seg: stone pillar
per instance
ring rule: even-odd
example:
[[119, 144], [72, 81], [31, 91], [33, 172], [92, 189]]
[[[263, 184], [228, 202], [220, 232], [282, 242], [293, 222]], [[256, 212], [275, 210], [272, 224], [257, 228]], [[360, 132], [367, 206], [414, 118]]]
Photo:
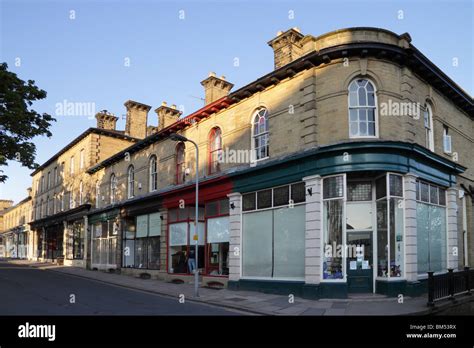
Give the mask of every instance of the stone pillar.
[[228, 194], [230, 207], [229, 212], [229, 227], [230, 231], [229, 258], [229, 281], [237, 281], [240, 279], [241, 269], [241, 257], [242, 253], [240, 241], [241, 242], [241, 193], [232, 193]]
[[417, 281], [418, 272], [417, 267], [417, 213], [416, 190], [416, 184], [417, 176], [411, 173], [409, 173], [404, 176], [404, 187], [405, 209], [404, 215], [405, 223], [405, 229], [404, 233], [405, 243], [405, 266], [406, 264], [405, 275], [407, 281]]
[[321, 205], [321, 178], [318, 174], [313, 176], [306, 177], [302, 178], [305, 183], [306, 197], [305, 230], [305, 284], [319, 284], [321, 276], [321, 240], [322, 236]]
[[[68, 230], [68, 225], [67, 221], [63, 221], [63, 256], [65, 261], [67, 258], [67, 247], [69, 235]], [[60, 255], [57, 256], [60, 257]]]
[[455, 270], [458, 269], [458, 256], [460, 252], [458, 242], [458, 236], [457, 232], [458, 228], [457, 221], [457, 190], [454, 186], [447, 189], [447, 253], [447, 267]]

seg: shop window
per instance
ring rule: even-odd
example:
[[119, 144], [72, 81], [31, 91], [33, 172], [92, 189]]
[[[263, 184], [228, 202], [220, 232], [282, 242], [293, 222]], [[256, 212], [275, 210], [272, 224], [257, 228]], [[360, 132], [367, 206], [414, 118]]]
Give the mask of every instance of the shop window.
[[282, 186], [284, 187], [279, 187], [274, 189], [273, 192], [273, 205], [275, 206], [288, 205], [290, 195], [289, 192], [289, 186]]
[[257, 193], [254, 192], [250, 193], [242, 195], [242, 199], [243, 211], [248, 211], [257, 209], [256, 208], [256, 194]]
[[344, 279], [343, 270], [343, 259], [341, 254], [337, 254], [337, 246], [343, 245], [343, 209], [344, 203], [342, 199], [323, 200], [323, 242], [325, 247], [323, 251], [323, 279], [333, 280], [338, 279]]
[[76, 259], [82, 260], [84, 255], [83, 256], [84, 246], [84, 225], [81, 223], [73, 223], [67, 230], [66, 254], [66, 258], [71, 260]]
[[209, 137], [209, 142], [208, 165], [208, 173], [211, 174], [216, 173], [220, 171], [220, 162], [222, 159], [222, 139], [221, 128], [216, 127], [211, 130]]
[[350, 201], [371, 201], [372, 199], [372, 186], [371, 182], [350, 182], [348, 183], [347, 192], [347, 200]]
[[257, 110], [253, 118], [252, 127], [252, 149], [254, 153], [253, 158], [257, 160], [263, 159], [269, 157], [269, 130], [268, 109], [262, 108]]
[[298, 206], [273, 209], [257, 212], [247, 213], [243, 215], [242, 257], [243, 267], [243, 275], [247, 277], [278, 278], [289, 278], [300, 279], [304, 277], [304, 247], [305, 225], [305, 208], [303, 204]]
[[305, 183], [302, 182], [300, 183], [293, 184], [289, 187], [291, 187], [291, 199], [293, 202], [294, 203], [298, 203], [305, 202]]
[[[404, 274], [403, 266], [404, 262], [404, 252], [403, 241], [404, 235], [403, 231], [404, 221], [403, 177], [396, 174], [387, 174], [378, 179], [376, 183], [377, 197], [382, 196], [384, 197], [377, 199], [376, 205], [377, 213], [377, 277], [390, 278], [402, 277]], [[384, 181], [386, 185], [384, 189], [383, 185]], [[388, 196], [384, 193], [389, 192]]]
[[123, 244], [123, 267], [134, 267], [135, 256], [135, 244], [136, 228], [135, 219], [123, 219], [124, 223], [123, 236], [124, 237]]
[[242, 211], [250, 211], [258, 209], [264, 209], [286, 205], [290, 206], [293, 204], [301, 203], [305, 201], [305, 183], [297, 183], [295, 184], [287, 185], [255, 192], [244, 194], [242, 196]]
[[160, 247], [161, 225], [161, 213], [154, 213], [144, 215], [137, 216], [135, 220], [128, 221], [125, 223], [124, 240], [124, 249], [125, 247], [128, 255], [124, 255], [124, 267], [130, 267], [148, 269], [160, 269]]
[[268, 208], [272, 206], [272, 190], [265, 190], [257, 192], [257, 208], [259, 209], [263, 209]]
[[418, 269], [418, 274], [426, 274], [427, 270], [437, 272], [445, 270], [447, 266], [447, 260], [446, 245], [447, 241], [446, 228], [446, 192], [443, 188], [421, 181], [417, 181], [417, 185], [421, 190], [417, 204], [417, 247]]
[[376, 114], [375, 87], [368, 79], [354, 79], [349, 86], [349, 123], [350, 137], [376, 137]]
[[337, 176], [329, 177], [328, 178], [324, 178], [323, 183], [323, 198], [327, 199], [343, 197], [344, 185], [344, 177], [341, 175]]
[[228, 215], [229, 209], [229, 199], [223, 199], [218, 201], [208, 202], [205, 207], [206, 215], [206, 252], [207, 256], [206, 261], [206, 274], [217, 276], [227, 276], [229, 273], [229, 241], [230, 237], [229, 226], [229, 219]]

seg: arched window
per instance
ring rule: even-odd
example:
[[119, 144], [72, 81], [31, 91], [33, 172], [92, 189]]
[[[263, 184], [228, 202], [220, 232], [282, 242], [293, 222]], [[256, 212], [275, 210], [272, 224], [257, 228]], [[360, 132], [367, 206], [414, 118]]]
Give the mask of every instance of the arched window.
[[220, 171], [220, 162], [222, 159], [222, 141], [221, 128], [216, 127], [211, 130], [209, 137], [208, 170], [209, 175], [210, 174], [216, 173]]
[[117, 180], [115, 174], [111, 174], [110, 181], [110, 202], [111, 204], [115, 203], [116, 197], [117, 184]]
[[349, 86], [349, 130], [351, 138], [364, 137], [376, 137], [377, 135], [376, 122], [377, 114], [375, 88], [373, 84], [368, 80], [359, 78], [352, 81]]
[[96, 193], [95, 204], [96, 208], [99, 208], [100, 202], [100, 183], [98, 180], [96, 183]]
[[180, 184], [184, 183], [185, 179], [185, 146], [182, 142], [177, 145], [176, 150], [176, 184]]
[[127, 191], [127, 197], [130, 198], [134, 197], [134, 168], [131, 164], [131, 166], [129, 166], [128, 170]]
[[149, 161], [149, 191], [151, 192], [157, 190], [157, 160], [156, 156], [152, 156]]
[[263, 159], [269, 156], [269, 132], [268, 113], [268, 109], [262, 108], [257, 110], [253, 118], [252, 125], [252, 147], [254, 154], [254, 159], [256, 160]]
[[425, 145], [430, 151], [434, 151], [434, 145], [433, 124], [433, 118], [431, 106], [429, 104], [425, 104], [424, 117], [425, 139]]

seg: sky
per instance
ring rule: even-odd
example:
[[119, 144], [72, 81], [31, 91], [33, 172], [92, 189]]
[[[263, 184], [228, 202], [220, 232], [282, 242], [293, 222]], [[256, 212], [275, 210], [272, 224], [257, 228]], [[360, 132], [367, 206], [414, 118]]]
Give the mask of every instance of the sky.
[[[42, 164], [85, 130], [96, 125], [95, 119], [89, 115], [61, 113], [60, 106], [66, 102], [85, 103], [97, 112], [105, 109], [121, 117], [116, 129], [124, 129], [125, 101], [130, 99], [153, 106], [149, 116], [149, 124], [157, 125], [157, 115], [152, 111], [164, 101], [178, 105], [186, 115], [203, 106], [204, 91], [200, 83], [212, 70], [234, 84], [234, 90], [251, 82], [273, 70], [273, 50], [266, 44], [281, 30], [298, 27], [302, 33], [317, 36], [336, 29], [358, 26], [385, 28], [399, 34], [410, 32], [412, 43], [467, 92], [472, 96], [474, 89], [473, 66], [474, 51], [473, 37], [474, 27], [473, 0], [351, 1], [158, 1], [146, 0], [84, 1], [0, 0], [0, 62], [4, 62], [23, 80], [33, 79], [38, 87], [47, 91], [47, 98], [32, 105], [36, 111], [49, 113], [58, 120], [51, 126], [52, 138], [38, 137], [32, 140], [37, 145], [36, 162]], [[26, 189], [31, 186], [31, 171], [16, 162], [9, 162], [8, 166], [0, 168], [9, 178], [6, 183], [0, 185], [0, 199], [12, 199], [15, 203], [27, 196]]]

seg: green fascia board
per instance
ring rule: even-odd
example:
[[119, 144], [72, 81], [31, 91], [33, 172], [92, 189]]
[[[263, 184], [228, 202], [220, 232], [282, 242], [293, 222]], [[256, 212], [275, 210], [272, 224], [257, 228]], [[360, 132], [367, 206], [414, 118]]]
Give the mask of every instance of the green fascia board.
[[387, 171], [403, 173], [411, 172], [423, 179], [448, 187], [456, 183], [456, 174], [463, 172], [466, 168], [431, 152], [416, 144], [400, 142], [384, 141], [364, 141], [362, 142], [349, 142], [316, 148], [280, 158], [229, 174], [233, 181], [234, 192], [249, 192], [272, 186], [282, 185], [301, 180], [304, 176], [317, 175], [321, 176], [362, 171]]
[[114, 209], [112, 210], [103, 212], [89, 215], [88, 219], [88, 223], [91, 224], [103, 221], [106, 221], [114, 218], [121, 213], [119, 209]]

